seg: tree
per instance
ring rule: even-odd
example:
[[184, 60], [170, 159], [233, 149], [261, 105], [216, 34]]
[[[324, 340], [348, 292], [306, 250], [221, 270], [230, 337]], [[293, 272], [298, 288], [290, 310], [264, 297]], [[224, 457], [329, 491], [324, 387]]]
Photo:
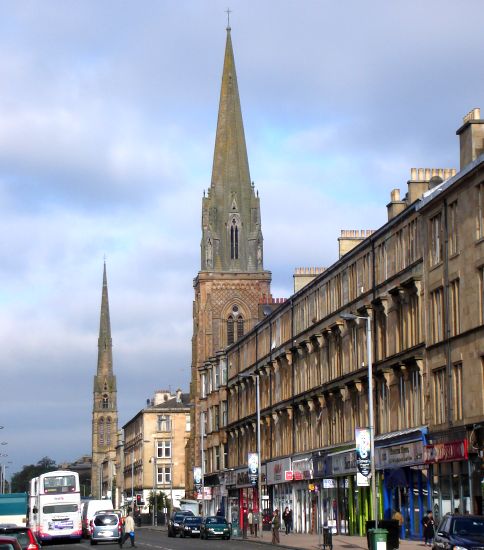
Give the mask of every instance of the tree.
[[47, 472], [56, 470], [57, 468], [56, 462], [49, 457], [45, 456], [38, 461], [37, 464], [25, 465], [20, 472], [14, 474], [11, 479], [11, 492], [29, 492], [29, 483], [31, 479]]

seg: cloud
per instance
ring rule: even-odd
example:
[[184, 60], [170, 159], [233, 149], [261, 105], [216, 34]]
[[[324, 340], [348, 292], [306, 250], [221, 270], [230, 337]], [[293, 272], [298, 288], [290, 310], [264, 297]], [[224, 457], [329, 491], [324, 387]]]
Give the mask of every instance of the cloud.
[[[209, 186], [225, 39], [225, 3], [182, 0], [172, 3], [147, 0], [142, 5], [124, 1], [68, 3], [60, 0], [23, 2], [5, 1], [0, 22], [0, 294], [0, 344], [2, 348], [3, 436], [8, 442], [11, 472], [48, 454], [60, 462], [89, 452], [93, 378], [96, 366], [103, 255], [107, 260], [115, 364], [121, 425], [134, 415], [158, 387], [188, 388], [191, 347], [193, 280], [200, 266], [200, 223], [202, 191]], [[266, 268], [273, 272], [273, 295], [287, 297], [291, 292], [294, 266], [329, 266], [337, 257], [337, 239], [341, 229], [374, 228], [385, 222], [390, 189], [404, 188], [411, 166], [450, 167], [459, 164], [455, 130], [471, 107], [484, 106], [484, 74], [480, 71], [483, 42], [479, 14], [480, 2], [471, 0], [464, 6], [450, 0], [349, 2], [266, 0], [248, 11], [246, 2], [233, 0], [231, 24], [251, 172], [261, 198]]]

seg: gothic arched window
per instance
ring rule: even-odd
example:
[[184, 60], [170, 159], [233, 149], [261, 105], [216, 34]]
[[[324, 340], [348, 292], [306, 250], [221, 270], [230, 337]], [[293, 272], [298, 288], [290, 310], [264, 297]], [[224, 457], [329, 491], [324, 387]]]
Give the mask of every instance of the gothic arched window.
[[227, 320], [227, 344], [229, 345], [234, 343], [234, 317], [230, 314]]
[[244, 334], [244, 320], [242, 316], [240, 314], [237, 319], [237, 340], [239, 340]]
[[236, 219], [234, 218], [232, 221], [230, 232], [231, 254], [231, 259], [238, 259], [239, 255], [239, 231]]
[[106, 444], [109, 445], [111, 444], [111, 426], [112, 426], [110, 417], [107, 418], [106, 427]]
[[109, 407], [109, 399], [107, 394], [104, 394], [102, 398], [102, 408], [104, 409], [108, 409]]
[[98, 441], [99, 445], [104, 445], [104, 418], [100, 418], [98, 422]]

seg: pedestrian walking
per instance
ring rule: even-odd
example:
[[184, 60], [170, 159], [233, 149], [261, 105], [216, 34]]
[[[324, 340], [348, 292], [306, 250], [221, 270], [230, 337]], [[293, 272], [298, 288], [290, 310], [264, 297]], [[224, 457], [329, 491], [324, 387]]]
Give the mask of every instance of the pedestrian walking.
[[129, 538], [131, 543], [131, 547], [136, 547], [135, 540], [135, 525], [133, 517], [129, 515], [124, 518], [124, 532], [119, 541], [119, 545], [121, 549], [128, 538]]
[[292, 510], [288, 507], [286, 507], [283, 513], [282, 518], [284, 522], [285, 532], [286, 535], [290, 534], [292, 530], [292, 526], [293, 518]]
[[272, 544], [280, 544], [279, 531], [281, 524], [279, 513], [279, 509], [275, 509], [271, 522], [272, 536]]
[[248, 515], [247, 518], [250, 531], [250, 534], [253, 535], [254, 533], [253, 516], [254, 518], [252, 509], [249, 509]]
[[432, 511], [429, 510], [422, 520], [423, 529], [423, 533], [425, 542], [424, 541], [425, 546], [431, 546], [432, 544], [435, 533], [435, 523]]

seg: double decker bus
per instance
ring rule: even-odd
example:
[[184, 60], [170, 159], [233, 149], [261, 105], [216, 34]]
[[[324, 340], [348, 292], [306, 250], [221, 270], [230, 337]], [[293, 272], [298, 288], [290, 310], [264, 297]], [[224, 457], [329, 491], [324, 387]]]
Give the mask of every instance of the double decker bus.
[[68, 538], [77, 541], [81, 539], [82, 531], [80, 508], [80, 490], [78, 473], [70, 471], [59, 470], [46, 473], [30, 480], [29, 507], [29, 526], [40, 541], [45, 541], [64, 538]]

